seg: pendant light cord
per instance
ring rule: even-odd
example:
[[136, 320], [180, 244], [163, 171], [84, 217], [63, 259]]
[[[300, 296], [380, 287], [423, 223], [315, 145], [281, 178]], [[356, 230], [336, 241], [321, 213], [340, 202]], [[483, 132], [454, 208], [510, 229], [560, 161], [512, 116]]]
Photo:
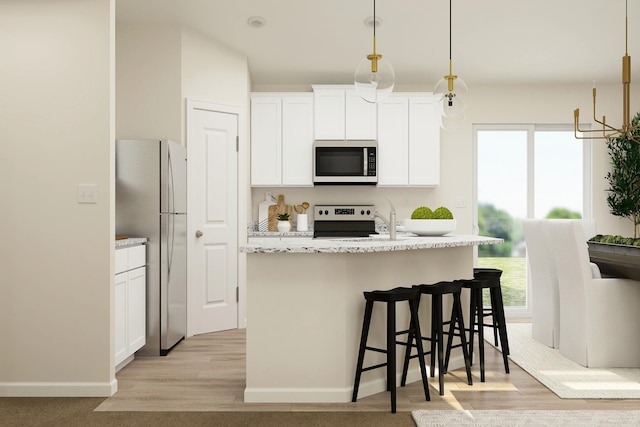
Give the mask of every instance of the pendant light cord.
[[628, 0], [626, 0], [625, 3], [625, 55], [628, 55]]
[[376, 29], [377, 25], [376, 20], [376, 2], [377, 1], [373, 0], [373, 33], [374, 39], [376, 36]]
[[449, 58], [451, 62], [452, 58], [452, 0], [449, 0], [450, 4], [449, 17], [449, 36], [450, 40], [449, 53]]

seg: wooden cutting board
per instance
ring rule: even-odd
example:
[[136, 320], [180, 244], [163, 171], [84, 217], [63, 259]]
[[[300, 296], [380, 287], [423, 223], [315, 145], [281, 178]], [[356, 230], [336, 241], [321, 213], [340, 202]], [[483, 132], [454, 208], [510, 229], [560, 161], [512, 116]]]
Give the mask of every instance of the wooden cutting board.
[[268, 231], [278, 231], [277, 226], [278, 220], [277, 215], [285, 213], [289, 214], [289, 218], [290, 228], [292, 225], [292, 220], [293, 216], [292, 214], [293, 210], [291, 205], [286, 205], [284, 201], [284, 195], [278, 195], [278, 201], [276, 205], [270, 205], [268, 211]]

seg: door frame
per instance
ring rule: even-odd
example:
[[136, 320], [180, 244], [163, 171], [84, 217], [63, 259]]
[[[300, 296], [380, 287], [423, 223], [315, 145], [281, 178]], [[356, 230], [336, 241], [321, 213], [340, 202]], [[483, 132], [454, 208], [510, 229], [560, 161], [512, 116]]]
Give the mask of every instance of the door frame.
[[[189, 171], [189, 138], [188, 125], [193, 110], [204, 110], [237, 115], [238, 121], [238, 141], [237, 172], [238, 192], [237, 197], [238, 227], [237, 231], [238, 245], [247, 240], [248, 208], [248, 201], [250, 196], [248, 190], [248, 173], [249, 169], [248, 160], [249, 149], [246, 108], [239, 106], [228, 105], [186, 98], [186, 121], [184, 127], [184, 138], [187, 150], [187, 184], [190, 178], [195, 179], [204, 179], [204, 177], [191, 177]], [[238, 306], [237, 319], [238, 328], [246, 328], [246, 254], [237, 253]], [[192, 336], [190, 316], [189, 295], [193, 290], [193, 286], [190, 280], [189, 268], [187, 274], [187, 337]], [[195, 239], [196, 225], [187, 218], [187, 246], [191, 247]], [[187, 185], [187, 213], [192, 210], [191, 200], [193, 200], [191, 187]]]

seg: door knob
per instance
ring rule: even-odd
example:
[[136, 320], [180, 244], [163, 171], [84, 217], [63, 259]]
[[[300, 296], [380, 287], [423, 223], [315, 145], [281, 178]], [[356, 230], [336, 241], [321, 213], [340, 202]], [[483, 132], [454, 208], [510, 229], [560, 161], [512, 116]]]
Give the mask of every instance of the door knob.
[[203, 236], [203, 232], [199, 230], [197, 230], [195, 234], [196, 238], [199, 238]]

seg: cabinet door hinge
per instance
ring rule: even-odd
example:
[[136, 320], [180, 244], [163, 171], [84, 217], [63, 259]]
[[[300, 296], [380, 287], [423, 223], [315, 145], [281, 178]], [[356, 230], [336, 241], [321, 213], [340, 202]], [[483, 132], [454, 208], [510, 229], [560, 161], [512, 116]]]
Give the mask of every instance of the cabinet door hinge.
[[239, 152], [239, 136], [236, 136], [236, 151]]

